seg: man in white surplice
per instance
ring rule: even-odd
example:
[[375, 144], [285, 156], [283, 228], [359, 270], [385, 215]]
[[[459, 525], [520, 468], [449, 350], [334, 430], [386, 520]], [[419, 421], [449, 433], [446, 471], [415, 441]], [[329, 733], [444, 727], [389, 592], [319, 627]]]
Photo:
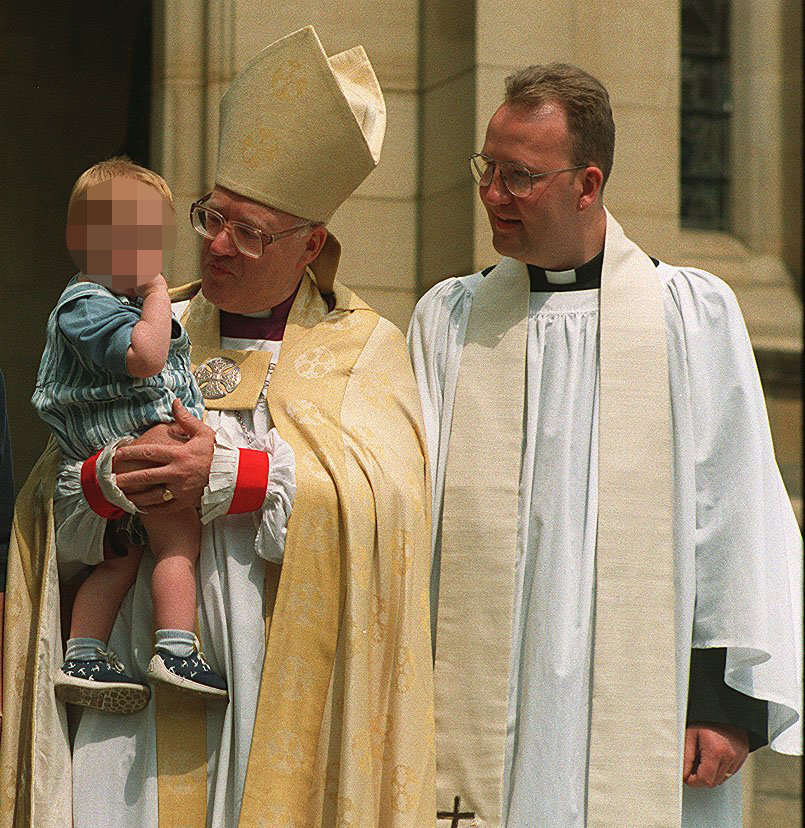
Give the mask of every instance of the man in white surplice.
[[502, 261], [492, 269], [439, 283], [419, 301], [409, 328], [409, 342], [424, 411], [434, 486], [434, 548], [432, 598], [436, 688], [438, 795], [437, 825], [574, 828], [587, 826], [725, 828], [741, 825], [740, 769], [749, 751], [768, 743], [783, 754], [801, 752], [801, 538], [776, 465], [753, 352], [734, 295], [724, 282], [702, 270], [674, 267], [650, 258], [626, 238], [603, 204], [603, 189], [612, 166], [615, 130], [607, 92], [597, 80], [573, 66], [553, 64], [526, 68], [506, 79], [506, 100], [490, 120], [482, 151], [469, 159]]

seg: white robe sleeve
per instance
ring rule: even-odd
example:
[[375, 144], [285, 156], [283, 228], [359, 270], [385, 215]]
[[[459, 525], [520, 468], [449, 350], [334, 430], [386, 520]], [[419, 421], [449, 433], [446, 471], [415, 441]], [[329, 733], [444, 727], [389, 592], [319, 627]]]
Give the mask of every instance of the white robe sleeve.
[[[265, 498], [261, 509], [252, 513], [256, 529], [255, 552], [262, 558], [280, 564], [283, 557], [287, 526], [296, 492], [295, 461], [292, 447], [278, 435], [276, 428], [272, 428], [263, 439], [263, 445], [253, 446], [269, 454], [269, 478]], [[239, 448], [220, 429], [216, 434], [214, 451], [208, 484], [203, 494], [201, 504], [201, 522], [206, 524], [228, 512], [235, 490], [239, 458]]]
[[56, 548], [57, 562], [60, 580], [68, 581], [86, 566], [99, 564], [103, 559], [103, 540], [107, 524], [107, 520], [94, 512], [85, 499], [81, 485], [80, 474], [82, 465], [81, 461], [62, 463], [56, 479], [53, 508], [56, 537]]
[[[423, 411], [434, 492], [442, 491], [438, 481], [443, 470], [450, 425], [450, 417], [443, 423], [443, 411], [451, 412], [461, 353], [474, 292], [482, 278], [479, 274], [467, 277], [447, 279], [437, 284], [420, 299], [412, 316], [407, 334], [408, 344]], [[434, 502], [434, 528], [438, 523], [436, 502]]]
[[802, 552], [801, 535], [775, 460], [764, 398], [750, 341], [734, 294], [724, 282], [701, 270], [678, 270], [669, 285], [683, 322], [695, 456], [696, 502], [695, 554], [696, 558], [696, 598], [692, 646], [696, 648], [727, 647], [725, 683], [744, 694], [769, 701], [769, 741], [772, 748], [783, 753], [801, 753], [802, 681]]
[[[81, 482], [82, 460], [62, 462], [57, 475], [54, 493], [54, 517], [56, 536], [56, 552], [60, 580], [68, 580], [87, 565], [96, 565], [104, 559], [103, 541], [108, 520], [94, 512], [85, 498]], [[131, 438], [121, 438], [106, 446], [100, 453], [96, 462], [98, 485], [104, 498], [110, 503], [130, 513], [139, 511], [118, 487], [111, 469], [115, 450], [122, 443], [129, 442]]]
[[[56, 535], [56, 552], [60, 579], [64, 581], [71, 578], [87, 565], [94, 566], [104, 560], [103, 542], [108, 520], [93, 511], [85, 498], [81, 482], [82, 460], [62, 461], [57, 475], [54, 493], [54, 515]], [[100, 452], [96, 462], [97, 479], [102, 496], [111, 504], [131, 514], [141, 511], [123, 494], [116, 482], [116, 477], [112, 470], [112, 463], [116, 449], [121, 445], [131, 442], [132, 438], [122, 437], [111, 442]]]
[[478, 274], [467, 277], [446, 279], [433, 287], [418, 302], [409, 325], [407, 339], [422, 408], [431, 472], [432, 494], [432, 558], [430, 592], [431, 637], [435, 647], [438, 612], [439, 581], [441, 557], [441, 522], [446, 464], [456, 384], [465, 334], [474, 292], [482, 277]]

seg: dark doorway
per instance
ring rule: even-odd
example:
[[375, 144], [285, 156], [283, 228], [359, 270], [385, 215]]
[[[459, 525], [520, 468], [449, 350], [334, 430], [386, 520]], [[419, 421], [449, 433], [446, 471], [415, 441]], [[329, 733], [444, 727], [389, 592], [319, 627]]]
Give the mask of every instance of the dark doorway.
[[4, 128], [0, 148], [0, 174], [4, 195], [0, 225], [0, 368], [5, 374], [17, 486], [22, 483], [46, 442], [48, 433], [30, 405], [48, 313], [75, 269], [64, 241], [66, 208], [72, 185], [81, 172], [99, 160], [122, 153], [147, 166], [149, 162], [152, 12], [152, 0], [128, 0], [125, 4], [93, 1], [80, 3], [48, 2], [27, 4], [5, 3], [0, 14], [0, 122]]

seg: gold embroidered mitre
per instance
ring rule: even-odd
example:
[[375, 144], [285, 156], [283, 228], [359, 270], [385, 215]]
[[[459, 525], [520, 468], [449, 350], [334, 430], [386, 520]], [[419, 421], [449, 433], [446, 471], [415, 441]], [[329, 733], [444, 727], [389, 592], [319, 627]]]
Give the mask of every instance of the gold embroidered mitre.
[[361, 45], [328, 58], [312, 25], [277, 40], [257, 54], [232, 83], [221, 102], [219, 151], [216, 175], [216, 184], [265, 205], [314, 221], [325, 222], [378, 164], [386, 123], [385, 102], [376, 76]]

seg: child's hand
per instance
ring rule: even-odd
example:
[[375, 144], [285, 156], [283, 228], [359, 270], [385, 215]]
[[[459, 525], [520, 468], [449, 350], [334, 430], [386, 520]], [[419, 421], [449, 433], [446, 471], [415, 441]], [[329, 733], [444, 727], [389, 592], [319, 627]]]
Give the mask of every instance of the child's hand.
[[131, 343], [126, 355], [126, 370], [131, 377], [142, 378], [154, 376], [164, 369], [169, 352], [172, 328], [170, 300], [165, 279], [162, 275], [158, 275], [147, 283], [136, 287], [137, 294], [144, 297], [140, 319], [135, 324], [131, 334]]
[[163, 275], [159, 274], [150, 281], [136, 286], [135, 291], [136, 294], [145, 298], [153, 293], [160, 292], [167, 292], [167, 284]]

